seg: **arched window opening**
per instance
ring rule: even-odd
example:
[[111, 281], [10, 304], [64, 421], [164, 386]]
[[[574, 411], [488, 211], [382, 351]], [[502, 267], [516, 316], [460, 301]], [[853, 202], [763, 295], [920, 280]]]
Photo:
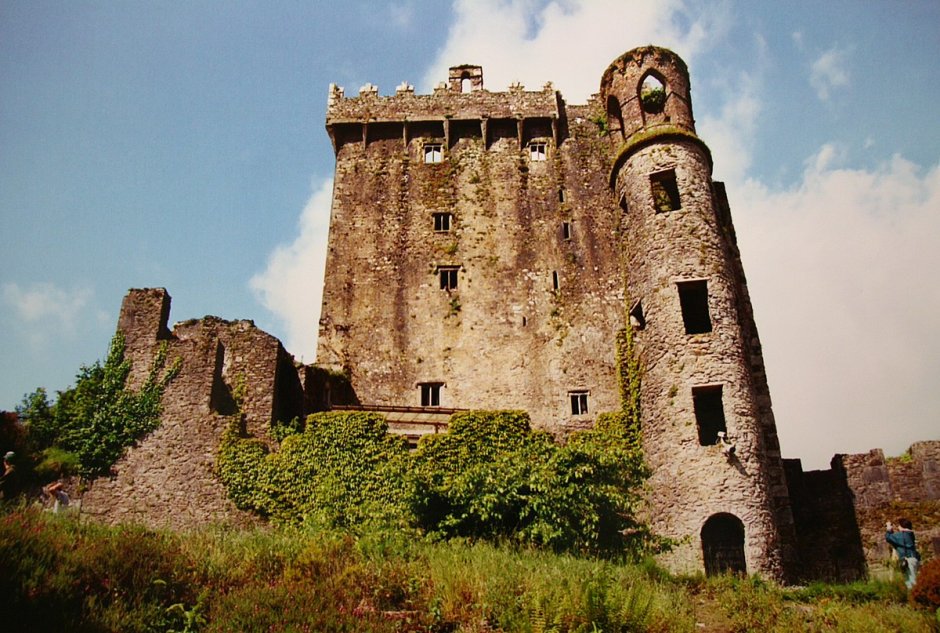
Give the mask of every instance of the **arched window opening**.
[[623, 137], [623, 120], [621, 107], [619, 101], [614, 95], [609, 95], [607, 101], [607, 123], [609, 132], [619, 134]]
[[653, 114], [660, 113], [663, 111], [666, 100], [666, 87], [663, 81], [658, 77], [652, 74], [647, 74], [641, 83], [640, 88], [640, 100], [642, 108], [645, 112]]
[[712, 516], [706, 521], [701, 530], [701, 537], [706, 575], [713, 575], [725, 573], [746, 574], [747, 570], [744, 547], [745, 533], [743, 522], [735, 516], [727, 513], [720, 513]]

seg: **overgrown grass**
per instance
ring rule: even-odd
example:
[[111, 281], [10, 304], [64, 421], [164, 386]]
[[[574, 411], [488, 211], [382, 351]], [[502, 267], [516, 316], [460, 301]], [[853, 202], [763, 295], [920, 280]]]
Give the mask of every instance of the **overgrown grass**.
[[402, 533], [369, 531], [355, 536], [337, 531], [312, 531], [299, 528], [242, 530], [218, 528], [182, 533], [155, 531], [133, 526], [106, 527], [20, 507], [0, 510], [0, 609], [3, 631], [291, 632], [312, 631], [538, 632], [689, 631], [713, 630], [750, 631], [935, 631], [934, 617], [906, 606], [904, 591], [889, 583], [839, 586], [818, 585], [789, 591], [755, 579], [714, 578], [675, 579], [651, 563], [629, 564], [523, 548], [464, 541], [433, 542]]

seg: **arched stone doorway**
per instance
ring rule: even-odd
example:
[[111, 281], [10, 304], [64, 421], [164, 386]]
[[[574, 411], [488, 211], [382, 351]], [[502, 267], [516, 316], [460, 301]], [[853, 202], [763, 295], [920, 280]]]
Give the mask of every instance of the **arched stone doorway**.
[[732, 514], [720, 513], [711, 516], [704, 524], [701, 531], [701, 537], [706, 575], [713, 575], [728, 572], [746, 574], [747, 570], [744, 548], [745, 531], [742, 521]]

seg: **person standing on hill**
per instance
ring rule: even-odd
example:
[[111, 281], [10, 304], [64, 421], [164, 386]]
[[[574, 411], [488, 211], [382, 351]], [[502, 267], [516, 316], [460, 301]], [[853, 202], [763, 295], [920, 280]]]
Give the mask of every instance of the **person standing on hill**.
[[899, 526], [896, 530], [890, 521], [886, 523], [886, 541], [893, 546], [899, 557], [900, 562], [905, 575], [905, 584], [909, 590], [914, 586], [920, 563], [920, 555], [916, 548], [915, 536], [912, 528], [912, 524], [907, 518], [899, 518], [898, 522]]

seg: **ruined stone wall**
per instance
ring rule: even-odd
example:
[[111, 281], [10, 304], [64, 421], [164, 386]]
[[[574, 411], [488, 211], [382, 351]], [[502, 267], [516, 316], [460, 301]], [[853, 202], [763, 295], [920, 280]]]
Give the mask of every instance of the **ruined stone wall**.
[[[335, 370], [347, 370], [358, 401], [366, 405], [421, 405], [419, 383], [441, 383], [440, 406], [456, 408], [515, 408], [528, 410], [535, 425], [556, 430], [590, 425], [595, 412], [619, 409], [615, 364], [615, 337], [623, 322], [622, 280], [616, 239], [619, 215], [605, 182], [609, 159], [586, 108], [568, 111], [554, 91], [493, 93], [481, 90], [470, 93], [443, 91], [422, 98], [407, 93], [385, 98], [369, 95], [332, 101], [327, 121], [338, 152], [317, 362]], [[445, 154], [440, 164], [425, 164], [422, 150], [427, 142], [442, 142]], [[572, 415], [570, 391], [588, 391], [588, 414]], [[457, 289], [441, 290], [440, 267], [457, 268]], [[547, 161], [530, 160], [529, 141], [545, 142]], [[435, 231], [433, 213], [452, 213], [450, 231]], [[433, 115], [436, 121], [414, 120]]]
[[940, 556], [940, 447], [940, 441], [926, 441], [913, 444], [907, 454], [898, 458], [886, 458], [880, 448], [864, 454], [836, 455], [831, 463], [834, 470], [843, 472], [852, 495], [860, 530], [862, 547], [870, 571], [876, 573], [892, 563], [890, 547], [884, 541], [885, 521], [896, 523], [899, 517], [907, 517], [913, 522], [921, 554], [926, 558]]
[[787, 460], [787, 477], [800, 547], [802, 577], [807, 579], [850, 580], [869, 574], [879, 575], [893, 569], [895, 565], [892, 549], [884, 540], [886, 521], [896, 523], [901, 516], [913, 521], [919, 550], [925, 560], [940, 556], [940, 441], [917, 442], [902, 457], [886, 458], [880, 448], [866, 453], [834, 456], [829, 470], [802, 472], [799, 460]]
[[82, 499], [82, 512], [112, 522], [133, 521], [179, 528], [212, 522], [248, 523], [253, 519], [233, 507], [216, 475], [215, 462], [220, 438], [236, 410], [234, 394], [243, 385], [242, 411], [248, 431], [264, 439], [274, 418], [304, 414], [296, 404], [304, 402], [293, 360], [276, 339], [256, 328], [250, 321], [226, 321], [213, 317], [178, 324], [172, 331], [166, 328], [171, 298], [164, 289], [131, 290], [123, 302], [118, 328], [126, 338], [127, 357], [132, 361], [132, 388], [138, 387], [148, 373], [161, 343], [168, 346], [168, 364], [181, 359], [180, 372], [163, 393], [161, 425], [127, 452], [112, 469], [112, 476], [95, 480]]

